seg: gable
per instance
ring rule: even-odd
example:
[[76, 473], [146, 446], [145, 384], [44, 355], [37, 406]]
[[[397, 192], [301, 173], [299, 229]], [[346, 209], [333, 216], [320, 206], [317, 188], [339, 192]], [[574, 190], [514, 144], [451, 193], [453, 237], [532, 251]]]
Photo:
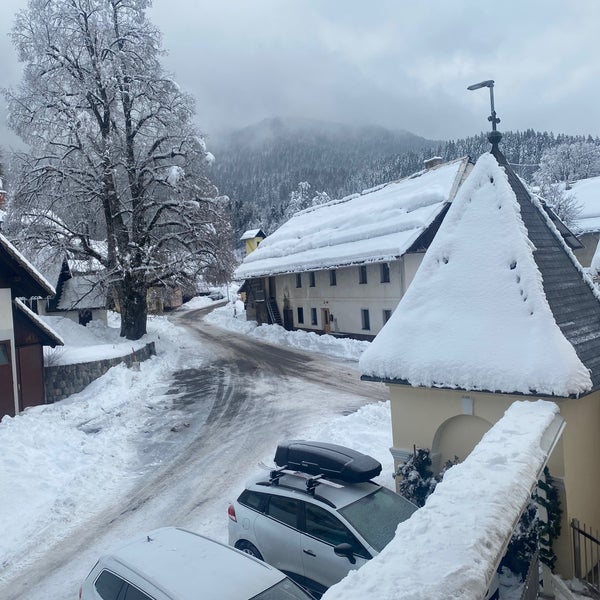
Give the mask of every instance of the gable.
[[30, 298], [31, 297], [43, 297], [55, 294], [52, 286], [35, 268], [4, 236], [0, 234], [0, 286], [6, 288], [11, 288], [13, 296]]

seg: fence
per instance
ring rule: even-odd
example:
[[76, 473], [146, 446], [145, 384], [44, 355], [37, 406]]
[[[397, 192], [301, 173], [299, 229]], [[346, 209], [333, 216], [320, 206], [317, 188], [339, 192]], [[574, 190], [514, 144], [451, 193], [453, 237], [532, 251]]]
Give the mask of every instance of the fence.
[[572, 519], [571, 524], [573, 539], [574, 565], [574, 571], [575, 577], [587, 582], [596, 592], [600, 592], [600, 542], [597, 530], [593, 536], [591, 527], [588, 529], [585, 524], [581, 525], [577, 519]]

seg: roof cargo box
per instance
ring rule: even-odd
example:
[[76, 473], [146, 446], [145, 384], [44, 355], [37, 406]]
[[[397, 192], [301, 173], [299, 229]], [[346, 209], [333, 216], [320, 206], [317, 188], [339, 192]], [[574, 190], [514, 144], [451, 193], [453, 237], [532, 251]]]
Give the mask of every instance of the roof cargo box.
[[279, 443], [275, 455], [275, 464], [280, 467], [286, 467], [312, 475], [321, 475], [325, 477], [339, 480], [349, 483], [365, 482], [380, 474], [382, 469], [381, 464], [373, 458], [349, 448], [334, 444], [312, 441], [296, 440]]

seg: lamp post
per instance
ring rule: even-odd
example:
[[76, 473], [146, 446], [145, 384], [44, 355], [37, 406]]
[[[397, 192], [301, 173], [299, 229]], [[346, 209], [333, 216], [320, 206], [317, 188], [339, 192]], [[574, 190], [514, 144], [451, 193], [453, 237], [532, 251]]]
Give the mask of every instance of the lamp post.
[[479, 89], [486, 87], [489, 88], [490, 93], [491, 115], [487, 118], [492, 124], [492, 130], [496, 132], [496, 125], [501, 121], [496, 115], [494, 104], [494, 96], [493, 92], [494, 84], [494, 80], [486, 80], [479, 83], [468, 86], [467, 89], [471, 91]]

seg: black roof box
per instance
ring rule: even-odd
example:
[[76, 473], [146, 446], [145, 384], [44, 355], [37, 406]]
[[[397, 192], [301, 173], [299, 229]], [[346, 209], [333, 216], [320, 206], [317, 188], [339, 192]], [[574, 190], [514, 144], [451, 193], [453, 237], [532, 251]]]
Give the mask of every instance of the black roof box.
[[340, 480], [347, 483], [355, 483], [368, 481], [381, 473], [382, 467], [380, 463], [372, 457], [343, 446], [323, 442], [299, 440], [291, 440], [279, 443], [275, 455], [275, 464], [280, 467], [286, 467], [312, 475], [322, 475], [328, 478]]

